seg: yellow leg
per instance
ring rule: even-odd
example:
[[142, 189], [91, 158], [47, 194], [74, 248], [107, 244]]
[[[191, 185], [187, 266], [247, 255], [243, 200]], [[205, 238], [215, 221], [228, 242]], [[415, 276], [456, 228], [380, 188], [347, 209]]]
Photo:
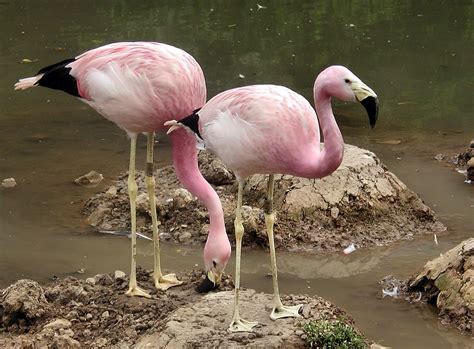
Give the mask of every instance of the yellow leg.
[[148, 194], [149, 196], [150, 210], [152, 218], [153, 242], [154, 246], [154, 268], [153, 277], [156, 288], [160, 290], [167, 290], [168, 288], [182, 284], [182, 282], [178, 280], [174, 274], [162, 275], [160, 260], [160, 249], [157, 222], [156, 204], [155, 195], [155, 181], [153, 171], [154, 166], [153, 159], [154, 137], [154, 132], [148, 134], [146, 168], [146, 182]]
[[265, 203], [265, 220], [270, 249], [271, 262], [274, 294], [274, 307], [270, 316], [271, 320], [288, 317], [299, 317], [299, 311], [302, 305], [290, 306], [284, 306], [281, 301], [279, 293], [276, 257], [274, 242], [274, 234], [273, 229], [275, 217], [273, 210], [273, 200], [274, 178], [273, 174], [269, 176], [267, 191], [267, 199]]
[[232, 321], [229, 327], [229, 332], [248, 332], [253, 330], [251, 329], [259, 323], [255, 322], [250, 322], [240, 318], [239, 311], [239, 307], [238, 300], [239, 296], [240, 280], [240, 270], [241, 252], [241, 248], [242, 240], [244, 232], [244, 228], [242, 222], [242, 218], [241, 211], [242, 203], [243, 181], [239, 181], [237, 204], [236, 217], [234, 222], [236, 241], [236, 263], [235, 286], [234, 310], [233, 317]]
[[145, 291], [137, 286], [136, 273], [136, 198], [138, 189], [137, 184], [135, 180], [135, 163], [136, 145], [136, 141], [137, 135], [131, 136], [130, 159], [128, 182], [128, 188], [130, 200], [131, 220], [131, 269], [129, 287], [128, 291], [125, 293], [129, 296], [141, 296], [145, 297], [150, 298], [150, 295]]

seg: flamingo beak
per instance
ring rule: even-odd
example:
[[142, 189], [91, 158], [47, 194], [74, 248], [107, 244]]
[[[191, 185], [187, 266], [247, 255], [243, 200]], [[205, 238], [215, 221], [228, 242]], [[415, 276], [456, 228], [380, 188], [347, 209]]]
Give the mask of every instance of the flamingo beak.
[[362, 104], [366, 110], [368, 114], [370, 126], [374, 129], [378, 116], [379, 104], [377, 95], [373, 90], [362, 82], [358, 81], [352, 83], [352, 88], [354, 92], [356, 100]]
[[369, 122], [372, 128], [374, 128], [377, 120], [378, 119], [378, 115], [379, 105], [378, 98], [373, 96], [369, 96], [359, 102], [363, 105], [367, 112], [369, 118]]
[[198, 287], [197, 285], [196, 291], [199, 293], [206, 293], [211, 291], [217, 289], [221, 281], [222, 275], [222, 273], [217, 272], [213, 272], [211, 269], [209, 272], [208, 270], [206, 277]]

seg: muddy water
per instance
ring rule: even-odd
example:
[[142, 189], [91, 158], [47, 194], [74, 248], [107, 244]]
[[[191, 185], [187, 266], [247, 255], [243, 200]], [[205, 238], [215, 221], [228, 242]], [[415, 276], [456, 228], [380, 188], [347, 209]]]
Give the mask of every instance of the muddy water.
[[[75, 99], [56, 91], [38, 89], [21, 93], [12, 91], [12, 86], [17, 78], [31, 75], [43, 66], [109, 42], [128, 40], [157, 40], [183, 47], [198, 59], [206, 73], [210, 95], [227, 88], [252, 83], [276, 83], [288, 86], [311, 98], [311, 87], [316, 73], [329, 64], [337, 63], [347, 65], [377, 91], [382, 101], [379, 126], [371, 132], [361, 106], [336, 103], [335, 110], [346, 141], [372, 150], [408, 185], [419, 193], [449, 227], [449, 232], [439, 237], [440, 245], [436, 246], [430, 236], [385, 247], [357, 251], [350, 255], [301, 255], [278, 253], [282, 292], [318, 294], [341, 306], [354, 316], [359, 327], [379, 343], [399, 348], [467, 348], [471, 340], [437, 324], [435, 310], [382, 299], [377, 280], [388, 274], [406, 278], [431, 258], [473, 234], [474, 187], [463, 183], [462, 177], [432, 158], [439, 152], [454, 152], [474, 137], [472, 117], [473, 47], [473, 9], [471, 0], [442, 4], [429, 1], [405, 2], [394, 1], [360, 2], [300, 2], [260, 1], [265, 8], [258, 9], [254, 1], [226, 2], [198, 1], [181, 2], [177, 5], [157, 5], [150, 1], [138, 3], [132, 1], [108, 2], [83, 1], [72, 4], [60, 1], [7, 1], [0, 2], [0, 178], [14, 177], [20, 185], [12, 190], [0, 189], [0, 288], [19, 278], [32, 278], [43, 282], [54, 276], [76, 275], [80, 277], [117, 269], [129, 270], [129, 239], [92, 233], [80, 213], [83, 201], [112, 180], [128, 164], [128, 142], [123, 133]], [[261, 251], [244, 251], [242, 284], [262, 291], [272, 291], [268, 255]], [[163, 254], [165, 268], [180, 270], [202, 265], [201, 250], [165, 244]], [[87, 189], [76, 187], [70, 181], [92, 169], [102, 172], [106, 178], [102, 187]], [[147, 241], [139, 241], [139, 264], [151, 268], [152, 248]], [[162, 137], [156, 147], [158, 167], [169, 163], [169, 147]], [[144, 162], [144, 144], [141, 140], [138, 167]], [[20, 64], [24, 58], [34, 62]]]

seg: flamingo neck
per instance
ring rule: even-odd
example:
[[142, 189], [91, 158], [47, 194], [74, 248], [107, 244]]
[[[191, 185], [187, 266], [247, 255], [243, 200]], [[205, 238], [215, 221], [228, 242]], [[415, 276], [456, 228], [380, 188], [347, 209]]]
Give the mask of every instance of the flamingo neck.
[[174, 131], [170, 136], [172, 144], [173, 162], [176, 174], [182, 185], [201, 201], [207, 208], [209, 215], [209, 233], [206, 243], [205, 252], [210, 248], [218, 248], [221, 250], [229, 249], [230, 255], [230, 245], [225, 228], [224, 216], [221, 202], [217, 194], [210, 184], [203, 177], [199, 170], [197, 156], [196, 142], [194, 134], [191, 134], [183, 129]]
[[344, 149], [344, 145], [343, 138], [333, 114], [331, 103], [331, 97], [324, 89], [316, 85], [314, 91], [315, 107], [322, 132], [324, 140], [324, 149], [316, 156], [314, 164], [312, 167], [312, 173], [310, 177], [315, 178], [321, 178], [331, 174], [338, 168], [342, 161]]

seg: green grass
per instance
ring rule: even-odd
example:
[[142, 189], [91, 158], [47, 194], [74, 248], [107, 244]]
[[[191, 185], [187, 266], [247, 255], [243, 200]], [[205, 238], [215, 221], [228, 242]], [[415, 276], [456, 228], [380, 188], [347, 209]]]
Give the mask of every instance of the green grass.
[[358, 333], [351, 327], [342, 321], [340, 320], [333, 321], [321, 320], [317, 321], [311, 320], [302, 325], [303, 330], [306, 335], [306, 341], [312, 348], [331, 349], [362, 349], [368, 347], [364, 337]]

